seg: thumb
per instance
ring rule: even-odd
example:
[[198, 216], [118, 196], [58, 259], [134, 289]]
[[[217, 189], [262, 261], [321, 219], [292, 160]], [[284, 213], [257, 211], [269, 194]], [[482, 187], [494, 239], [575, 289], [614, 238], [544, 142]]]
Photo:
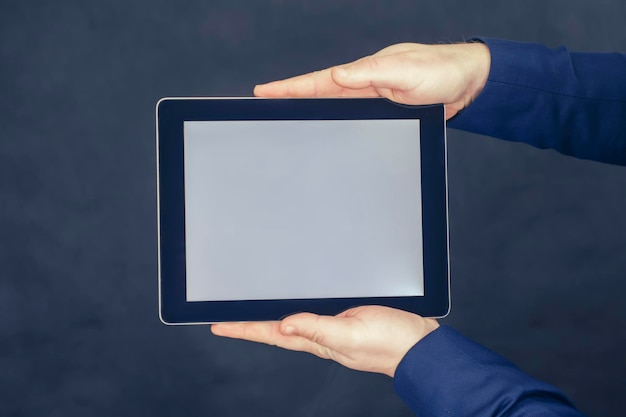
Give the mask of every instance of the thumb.
[[385, 55], [381, 56], [371, 56], [365, 57], [353, 62], [332, 68], [331, 73], [334, 82], [342, 87], [354, 89], [362, 89], [370, 87], [402, 90], [407, 89], [409, 85], [409, 81], [406, 76], [405, 65], [403, 65], [402, 59], [396, 55]]
[[322, 316], [310, 313], [299, 313], [283, 319], [280, 325], [280, 332], [285, 335], [293, 335], [303, 337], [315, 343], [336, 351], [340, 351], [346, 346], [350, 336], [348, 319], [344, 318], [329, 316]]

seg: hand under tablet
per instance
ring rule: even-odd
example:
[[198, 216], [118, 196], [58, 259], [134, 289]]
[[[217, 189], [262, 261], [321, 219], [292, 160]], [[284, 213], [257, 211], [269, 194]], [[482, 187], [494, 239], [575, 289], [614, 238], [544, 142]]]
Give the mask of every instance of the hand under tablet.
[[414, 314], [391, 308], [378, 306], [362, 306], [345, 311], [336, 316], [320, 316], [309, 313], [300, 313], [281, 320], [283, 321], [213, 324], [211, 330], [216, 335], [275, 345], [286, 349], [307, 352], [325, 359], [331, 359], [345, 366], [356, 370], [381, 373], [393, 377], [397, 366], [408, 350], [429, 333], [439, 326], [435, 319], [426, 319]]

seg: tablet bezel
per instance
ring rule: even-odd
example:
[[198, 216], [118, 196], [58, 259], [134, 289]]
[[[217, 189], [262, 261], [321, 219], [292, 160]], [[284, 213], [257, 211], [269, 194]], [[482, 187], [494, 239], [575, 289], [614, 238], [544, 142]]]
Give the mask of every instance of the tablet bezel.
[[[156, 112], [158, 258], [159, 316], [164, 324], [198, 324], [228, 321], [246, 321], [277, 320], [294, 313], [306, 311], [326, 315], [334, 315], [357, 305], [383, 305], [408, 311], [429, 317], [443, 317], [449, 313], [450, 304], [449, 283], [449, 242], [447, 186], [447, 146], [445, 126], [445, 113], [443, 105], [415, 106], [400, 105], [382, 98], [357, 98], [286, 99], [241, 98], [168, 97], [157, 101]], [[184, 149], [184, 121], [267, 120], [373, 120], [377, 119], [420, 119], [420, 129], [424, 287], [424, 296], [348, 298], [213, 301], [186, 301]]]

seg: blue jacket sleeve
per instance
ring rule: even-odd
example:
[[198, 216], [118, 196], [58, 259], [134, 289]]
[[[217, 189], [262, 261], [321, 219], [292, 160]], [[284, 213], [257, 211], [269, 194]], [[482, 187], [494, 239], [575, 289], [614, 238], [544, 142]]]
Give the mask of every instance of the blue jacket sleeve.
[[551, 49], [537, 44], [488, 39], [480, 39], [489, 47], [492, 58], [489, 78], [482, 92], [470, 106], [448, 122], [449, 127], [509, 140], [523, 142], [541, 148], [551, 148], [567, 155], [610, 163], [626, 165], [626, 54], [614, 53], [571, 53], [565, 48]]
[[394, 386], [396, 391], [418, 417], [485, 417], [489, 416], [524, 417], [583, 417], [563, 394], [551, 386], [534, 379], [525, 374], [508, 361], [464, 337], [450, 327], [441, 326], [415, 345], [405, 356], [398, 366], [394, 378]]

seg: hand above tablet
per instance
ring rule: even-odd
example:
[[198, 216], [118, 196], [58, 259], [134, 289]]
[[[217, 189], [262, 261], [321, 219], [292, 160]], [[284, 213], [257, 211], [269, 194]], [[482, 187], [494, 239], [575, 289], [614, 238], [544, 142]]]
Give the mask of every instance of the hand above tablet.
[[467, 106], [478, 96], [487, 81], [490, 67], [490, 53], [486, 45], [478, 43], [427, 45], [411, 43], [403, 43], [390, 46], [374, 54], [350, 63], [303, 75], [284, 80], [256, 86], [254, 94], [261, 97], [383, 97], [402, 104], [418, 105], [442, 103], [446, 105], [446, 119], [450, 119]]
[[363, 306], [350, 309], [335, 316], [321, 316], [309, 313], [295, 314], [280, 321], [212, 324], [211, 330], [216, 335], [264, 343], [291, 350], [308, 352], [324, 359], [331, 359], [351, 369], [381, 373], [393, 377], [399, 363], [411, 347], [439, 326], [436, 320], [423, 318], [417, 315], [400, 310], [379, 306]]

